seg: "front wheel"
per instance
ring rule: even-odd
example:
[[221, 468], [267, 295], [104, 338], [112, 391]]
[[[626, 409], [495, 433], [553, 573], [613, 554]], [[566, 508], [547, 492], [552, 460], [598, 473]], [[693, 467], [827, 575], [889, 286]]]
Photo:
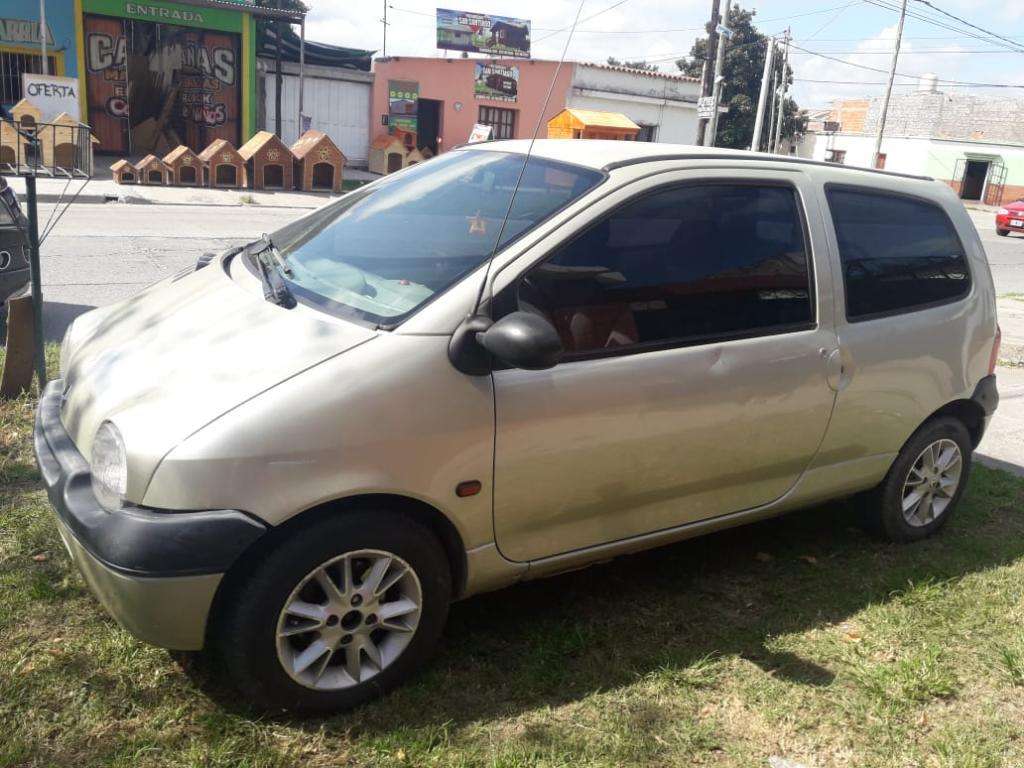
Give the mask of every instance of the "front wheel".
[[864, 519], [869, 530], [891, 541], [908, 542], [922, 539], [935, 533], [948, 522], [966, 487], [972, 460], [972, 448], [969, 434], [961, 421], [950, 417], [941, 417], [925, 423], [905, 444], [882, 483], [863, 498]]
[[429, 656], [443, 630], [451, 594], [450, 570], [443, 548], [431, 531], [406, 516], [386, 512], [359, 511], [321, 520], [295, 532], [233, 586], [220, 602], [223, 614], [216, 617], [211, 640], [232, 681], [257, 708], [327, 712], [352, 707], [377, 696], [408, 678]]

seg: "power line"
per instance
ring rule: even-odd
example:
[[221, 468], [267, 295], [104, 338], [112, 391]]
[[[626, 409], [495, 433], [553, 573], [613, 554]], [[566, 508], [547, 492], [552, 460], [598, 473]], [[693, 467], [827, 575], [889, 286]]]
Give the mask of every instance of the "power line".
[[928, 0], [914, 0], [934, 10], [967, 26], [982, 32], [995, 38], [1000, 39], [1015, 45], [1020, 45], [1011, 39], [990, 31], [974, 24], [962, 18], [948, 12], [936, 6]]

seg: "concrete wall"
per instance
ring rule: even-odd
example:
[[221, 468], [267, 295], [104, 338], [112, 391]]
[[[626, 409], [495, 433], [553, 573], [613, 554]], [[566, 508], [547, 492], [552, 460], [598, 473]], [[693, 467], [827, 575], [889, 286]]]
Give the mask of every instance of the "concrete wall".
[[655, 140], [659, 142], [691, 144], [695, 142], [697, 126], [696, 101], [699, 95], [699, 82], [687, 78], [629, 71], [598, 65], [576, 64], [567, 107], [621, 112], [639, 125], [656, 126]]
[[[473, 126], [478, 120], [479, 106], [491, 106], [516, 110], [515, 138], [529, 138], [533, 134], [548, 88], [557, 68], [557, 61], [506, 59], [487, 60], [502, 66], [517, 66], [519, 70], [518, 95], [515, 102], [475, 98], [474, 90], [474, 66], [481, 60], [469, 59], [442, 59], [411, 57], [391, 57], [375, 60], [370, 120], [371, 140], [388, 129], [380, 123], [382, 115], [388, 114], [388, 80], [406, 80], [418, 82], [420, 98], [442, 101], [439, 151], [465, 143], [468, 139]], [[559, 72], [548, 108], [543, 116], [544, 123], [564, 108], [569, 92], [573, 69], [572, 65], [564, 65]], [[540, 136], [546, 133], [543, 125]]]
[[[884, 137], [881, 150], [887, 156], [885, 170], [927, 176], [949, 183], [955, 190], [959, 187], [954, 181], [959, 160], [976, 159], [1002, 163], [1006, 168], [1005, 184], [1000, 200], [989, 200], [996, 204], [1024, 197], [1024, 146], [965, 141], [956, 141], [924, 137]], [[807, 134], [799, 145], [798, 156], [825, 161], [829, 149], [846, 150], [845, 165], [873, 168], [874, 136], [839, 133], [833, 135], [819, 134]]]

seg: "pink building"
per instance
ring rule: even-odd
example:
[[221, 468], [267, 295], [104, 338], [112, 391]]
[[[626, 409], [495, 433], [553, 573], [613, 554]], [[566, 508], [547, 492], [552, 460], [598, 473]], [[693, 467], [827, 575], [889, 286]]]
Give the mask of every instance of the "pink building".
[[[557, 68], [557, 62], [529, 59], [487, 59], [388, 57], [374, 61], [374, 82], [371, 101], [371, 139], [388, 131], [389, 123], [403, 139], [406, 133], [415, 134], [405, 140], [436, 153], [467, 142], [474, 123], [492, 125], [492, 138], [527, 138], [533, 135], [547, 91]], [[546, 122], [565, 107], [570, 94], [574, 66], [567, 61], [559, 71], [539, 134], [543, 138], [546, 134]]]

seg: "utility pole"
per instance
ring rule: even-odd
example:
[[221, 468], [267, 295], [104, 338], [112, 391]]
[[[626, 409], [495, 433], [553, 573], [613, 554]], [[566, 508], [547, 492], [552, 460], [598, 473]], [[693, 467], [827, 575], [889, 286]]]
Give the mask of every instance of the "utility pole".
[[42, 74], [49, 75], [47, 49], [47, 28], [46, 21], [45, 0], [39, 0], [40, 15], [39, 30], [41, 45], [41, 66]]
[[724, 77], [723, 73], [725, 48], [731, 35], [728, 24], [730, 9], [730, 0], [725, 0], [725, 7], [722, 19], [716, 31], [720, 30], [719, 35], [715, 61], [712, 96], [713, 110], [712, 115], [708, 122], [705, 137], [705, 146], [715, 146], [719, 113], [719, 107], [723, 86]]
[[779, 148], [781, 136], [781, 131], [785, 116], [785, 102], [788, 91], [788, 78], [787, 74], [790, 45], [791, 33], [787, 27], [785, 41], [785, 50], [780, 78], [779, 89], [779, 95], [777, 113], [777, 118], [771, 151], [775, 153], [779, 153]]
[[388, 27], [387, 14], [387, 8], [388, 0], [384, 0], [383, 5], [383, 17], [381, 20], [383, 24], [383, 34], [382, 57], [386, 57], [387, 25]]
[[[719, 22], [719, 16], [720, 0], [712, 0], [711, 18], [706, 28], [708, 32], [704, 64], [702, 69], [701, 84], [701, 97], [712, 97], [714, 88], [713, 75], [713, 63], [716, 58], [719, 37], [717, 31], [717, 26]], [[696, 145], [704, 145], [708, 120], [699, 118], [696, 141]]]
[[775, 45], [775, 37], [767, 39], [765, 62], [760, 89], [758, 104], [750, 150], [756, 152], [760, 150], [760, 139], [764, 121], [764, 115], [769, 88]]
[[901, 44], [907, 6], [907, 0], [902, 0], [901, 9], [894, 48], [888, 79], [887, 88], [883, 102], [873, 156], [873, 167], [877, 167], [885, 126]]
[[[279, 18], [274, 21], [275, 40], [275, 133], [280, 139], [282, 135], [282, 87], [283, 83], [282, 66], [283, 25]], [[276, 0], [276, 9], [281, 10], [281, 0]]]
[[774, 67], [771, 76], [770, 98], [770, 103], [765, 107], [768, 111], [767, 125], [766, 126], [769, 139], [768, 142], [767, 150], [771, 152], [771, 139], [774, 135], [775, 128], [776, 112], [778, 89], [778, 74]]

